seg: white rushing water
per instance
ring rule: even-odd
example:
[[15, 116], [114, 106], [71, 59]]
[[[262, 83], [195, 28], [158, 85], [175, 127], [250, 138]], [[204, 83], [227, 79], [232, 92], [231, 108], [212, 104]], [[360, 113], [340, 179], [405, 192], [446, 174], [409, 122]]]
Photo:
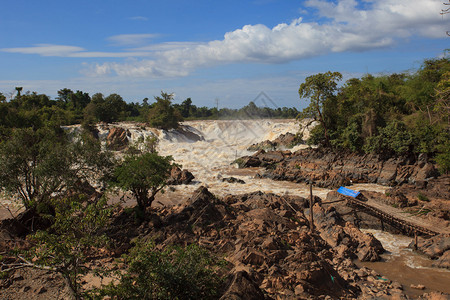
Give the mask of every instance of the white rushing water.
[[[304, 184], [282, 181], [273, 181], [269, 179], [256, 179], [255, 174], [264, 170], [258, 168], [240, 169], [233, 162], [239, 157], [254, 154], [246, 149], [253, 144], [268, 140], [275, 140], [279, 135], [289, 133], [296, 134], [299, 130], [299, 123], [295, 120], [273, 120], [263, 119], [261, 120], [208, 120], [183, 122], [181, 128], [177, 130], [160, 130], [133, 123], [127, 123], [111, 124], [107, 126], [98, 126], [100, 140], [104, 143], [111, 127], [119, 126], [129, 131], [129, 143], [134, 143], [140, 138], [154, 136], [158, 138], [158, 152], [162, 155], [171, 155], [177, 163], [194, 174], [195, 178], [194, 182], [188, 185], [181, 185], [167, 189], [166, 193], [157, 196], [157, 200], [169, 205], [176, 204], [190, 194], [201, 185], [206, 186], [210, 191], [218, 196], [224, 196], [228, 194], [239, 194], [259, 191], [280, 194], [291, 194], [305, 197], [309, 197], [309, 188]], [[385, 187], [372, 184], [361, 184], [354, 188], [384, 192]], [[324, 199], [330, 190], [322, 188], [314, 188], [312, 193]], [[222, 178], [231, 176], [243, 180], [245, 184], [223, 182]], [[289, 150], [294, 151], [307, 147], [306, 145], [300, 145]], [[305, 130], [302, 138], [307, 139], [310, 131]], [[71, 130], [79, 130], [78, 125]]]
[[[290, 133], [297, 133], [299, 129], [298, 121], [290, 120], [238, 120], [228, 121], [223, 120], [219, 121], [193, 121], [183, 123], [188, 130], [195, 133], [204, 139], [200, 141], [187, 139], [183, 136], [174, 135], [172, 132], [159, 131], [159, 153], [163, 155], [172, 155], [176, 161], [195, 175], [197, 184], [175, 187], [184, 194], [191, 192], [201, 184], [207, 186], [210, 191], [218, 196], [259, 191], [281, 194], [289, 193], [297, 195], [308, 196], [309, 190], [305, 185], [288, 182], [273, 181], [268, 179], [255, 179], [254, 177], [258, 170], [239, 170], [233, 162], [237, 158], [255, 153], [246, 150], [250, 145], [267, 140], [273, 140], [281, 134]], [[244, 180], [245, 184], [222, 182], [222, 178], [232, 176]], [[314, 193], [324, 197], [329, 190], [323, 189], [315, 189]], [[293, 151], [306, 146], [302, 145], [292, 149]], [[306, 138], [308, 133], [304, 133]]]

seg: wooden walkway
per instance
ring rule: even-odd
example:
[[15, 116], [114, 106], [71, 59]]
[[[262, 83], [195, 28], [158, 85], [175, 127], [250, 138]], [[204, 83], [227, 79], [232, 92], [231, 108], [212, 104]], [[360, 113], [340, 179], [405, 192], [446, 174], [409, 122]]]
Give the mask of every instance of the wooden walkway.
[[440, 234], [450, 235], [450, 229], [446, 228], [437, 228], [419, 217], [408, 215], [403, 211], [370, 199], [366, 202], [347, 196], [343, 196], [346, 201], [346, 205], [358, 209], [358, 210], [373, 216], [379, 219], [386, 224], [388, 224], [409, 236], [432, 236]]

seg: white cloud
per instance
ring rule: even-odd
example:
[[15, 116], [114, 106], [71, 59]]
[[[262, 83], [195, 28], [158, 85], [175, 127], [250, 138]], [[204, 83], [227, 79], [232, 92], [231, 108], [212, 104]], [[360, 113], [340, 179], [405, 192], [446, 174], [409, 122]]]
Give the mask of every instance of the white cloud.
[[145, 51], [137, 51], [115, 52], [99, 52], [85, 51], [85, 49], [80, 47], [64, 45], [38, 44], [31, 47], [13, 48], [6, 48], [0, 49], [0, 51], [12, 53], [29, 54], [35, 54], [43, 56], [71, 57], [76, 58], [119, 58], [142, 57], [147, 57], [152, 55], [152, 53]]
[[149, 40], [159, 36], [158, 34], [120, 34], [122, 35], [117, 35], [109, 37], [108, 40], [112, 42], [114, 45], [123, 46], [136, 46], [141, 45]]
[[108, 39], [118, 45], [135, 47], [121, 52], [91, 52], [79, 47], [51, 45], [38, 45], [27, 48], [8, 48], [1, 51], [21, 53], [32, 53], [46, 56], [136, 58], [121, 62], [95, 63], [84, 71], [93, 76], [103, 76], [114, 73], [119, 76], [155, 78], [185, 76], [197, 68], [207, 67], [221, 64], [236, 63], [283, 63], [331, 53], [350, 51], [363, 51], [390, 46], [399, 41], [414, 36], [422, 36], [430, 38], [445, 37], [446, 25], [439, 13], [442, 7], [441, 0], [369, 0], [361, 4], [354, 0], [339, 0], [335, 2], [320, 0], [307, 0], [305, 6], [317, 11], [320, 22], [303, 22], [301, 17], [288, 24], [282, 23], [270, 28], [262, 24], [248, 25], [225, 34], [223, 39], [203, 43], [189, 42], [171, 42], [141, 46], [144, 42], [157, 36], [153, 34], [128, 34], [113, 36]]
[[133, 16], [135, 17], [131, 17], [128, 19], [135, 21], [148, 21], [148, 18], [143, 16]]
[[300, 18], [289, 24], [282, 23], [272, 28], [260, 24], [254, 25], [247, 25], [242, 28], [225, 34], [223, 39], [200, 44], [192, 43], [169, 43], [149, 46], [139, 49], [155, 51], [156, 58], [152, 60], [142, 60], [124, 64], [114, 63], [107, 63], [98, 66], [100, 73], [107, 65], [110, 71], [122, 76], [146, 76], [150, 77], [169, 76], [182, 76], [197, 68], [210, 66], [219, 64], [244, 62], [267, 63], [282, 63], [335, 52], [354, 51], [361, 51], [390, 46], [400, 39], [418, 35], [432, 38], [443, 37], [445, 33], [445, 27], [439, 15], [441, 7], [441, 2], [436, 0], [378, 0], [365, 3], [365, 8], [359, 8], [356, 0], [341, 0], [336, 3], [322, 0], [310, 0], [305, 3], [311, 8], [317, 9], [319, 16], [327, 18], [328, 22], [320, 23], [312, 22], [306, 23]]
[[13, 53], [30, 54], [37, 54], [43, 56], [55, 56], [66, 57], [78, 52], [86, 50], [80, 47], [63, 45], [41, 44], [37, 44], [32, 47], [12, 48], [6, 48], [0, 49], [1, 51]]

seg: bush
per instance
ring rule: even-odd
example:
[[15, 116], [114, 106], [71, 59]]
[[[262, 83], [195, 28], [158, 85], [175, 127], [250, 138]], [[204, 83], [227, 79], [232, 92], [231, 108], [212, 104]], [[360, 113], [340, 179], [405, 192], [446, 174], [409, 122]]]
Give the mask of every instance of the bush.
[[450, 141], [448, 138], [447, 141], [437, 146], [437, 150], [440, 152], [437, 154], [435, 159], [439, 167], [439, 171], [444, 174], [445, 173], [449, 173], [450, 171]]
[[46, 231], [41, 230], [37, 232], [29, 238], [35, 245], [27, 252], [27, 256], [32, 260], [34, 264], [29, 266], [40, 268], [45, 266], [47, 270], [59, 273], [63, 276], [66, 282], [73, 293], [74, 299], [80, 299], [83, 292], [81, 288], [82, 275], [84, 275], [91, 271], [86, 265], [89, 255], [108, 244], [108, 238], [104, 235], [98, 233], [107, 223], [112, 208], [108, 206], [106, 197], [96, 202], [85, 205], [83, 195], [77, 199], [76, 197], [55, 202], [56, 213], [53, 219], [53, 225]]
[[126, 191], [131, 191], [137, 202], [139, 208], [143, 211], [148, 207], [150, 207], [157, 193], [165, 187], [172, 164], [171, 166], [172, 157], [168, 156], [166, 158], [155, 153], [148, 152], [143, 154], [127, 156], [121, 165], [115, 168], [115, 185]]
[[120, 272], [120, 281], [117, 285], [111, 284], [99, 291], [99, 296], [109, 296], [121, 299], [218, 299], [224, 279], [219, 273], [224, 262], [219, 260], [213, 256], [207, 251], [194, 244], [184, 248], [173, 246], [161, 251], [156, 249], [155, 244], [151, 242], [149, 243], [136, 245], [125, 258], [125, 262], [129, 265], [128, 271], [124, 274]]

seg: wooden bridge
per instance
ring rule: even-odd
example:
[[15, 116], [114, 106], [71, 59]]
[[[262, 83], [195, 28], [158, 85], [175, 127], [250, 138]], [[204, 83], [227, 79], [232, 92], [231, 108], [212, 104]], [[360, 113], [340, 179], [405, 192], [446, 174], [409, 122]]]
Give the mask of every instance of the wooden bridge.
[[363, 212], [373, 216], [379, 219], [383, 223], [388, 224], [395, 228], [399, 230], [403, 233], [409, 236], [421, 235], [424, 236], [433, 236], [442, 233], [426, 227], [421, 224], [417, 224], [407, 220], [404, 218], [396, 217], [391, 213], [381, 209], [379, 204], [378, 207], [374, 207], [374, 203], [360, 201], [360, 200], [350, 197], [344, 196], [346, 201], [346, 205], [357, 209]]
[[406, 235], [414, 237], [415, 236], [432, 236], [442, 234], [450, 236], [450, 228], [438, 228], [426, 220], [406, 213], [402, 210], [393, 207], [372, 199], [367, 199], [367, 201], [362, 201], [356, 198], [351, 197], [340, 194], [338, 200], [327, 202], [322, 202], [322, 204], [329, 204], [337, 202], [345, 202], [346, 205], [359, 211], [375, 217], [380, 220], [382, 228], [383, 229], [386, 223]]

